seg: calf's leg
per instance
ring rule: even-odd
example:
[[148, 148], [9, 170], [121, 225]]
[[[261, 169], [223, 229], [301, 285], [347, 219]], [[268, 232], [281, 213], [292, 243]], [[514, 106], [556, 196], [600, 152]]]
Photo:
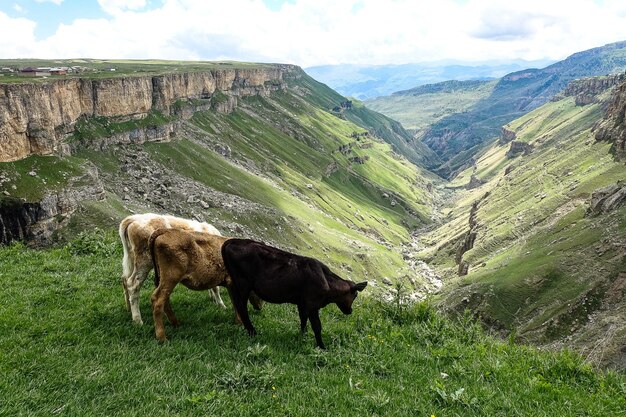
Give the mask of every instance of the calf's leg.
[[127, 277], [123, 276], [121, 278], [121, 283], [124, 291], [124, 295], [126, 307], [127, 311], [130, 311], [130, 307], [129, 294], [128, 289], [126, 283], [126, 278]]
[[167, 340], [163, 322], [163, 315], [165, 306], [169, 301], [169, 297], [172, 291], [173, 287], [171, 284], [167, 284], [162, 281], [152, 294], [151, 298], [156, 337], [160, 342], [164, 342]]
[[233, 288], [234, 284], [228, 287], [229, 293], [237, 314], [240, 320], [248, 332], [249, 335], [252, 336], [256, 335], [256, 331], [250, 320], [248, 313], [247, 306], [248, 299], [250, 291], [243, 291], [237, 288]]
[[168, 319], [173, 326], [178, 327], [180, 324], [175, 315], [173, 310], [171, 306], [171, 303], [169, 297], [168, 297], [164, 307], [165, 312], [168, 318]]
[[257, 294], [253, 291], [251, 292], [250, 293], [250, 302], [255, 310], [259, 311], [262, 309], [263, 301]]
[[151, 269], [151, 261], [149, 262], [141, 262], [134, 266], [134, 270], [130, 277], [128, 278], [126, 283], [131, 312], [133, 321], [138, 324], [143, 324], [139, 305], [140, 291], [142, 285]]
[[306, 305], [302, 304], [297, 304], [300, 321], [301, 333], [305, 334], [306, 330], [306, 326], [308, 318], [308, 314], [307, 310]]
[[322, 340], [321, 333], [321, 322], [319, 316], [319, 309], [309, 310], [309, 317], [311, 324], [313, 330], [315, 335], [317, 346], [322, 349], [326, 349]]
[[209, 290], [209, 294], [213, 301], [219, 306], [224, 309], [226, 309], [226, 307], [220, 295], [219, 288], [220, 287], [215, 287]]

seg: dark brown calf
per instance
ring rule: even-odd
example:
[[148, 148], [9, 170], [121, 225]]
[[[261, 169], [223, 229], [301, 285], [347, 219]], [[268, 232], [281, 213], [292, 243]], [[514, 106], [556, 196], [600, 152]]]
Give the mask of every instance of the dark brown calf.
[[229, 290], [233, 303], [245, 327], [250, 335], [257, 334], [248, 316], [247, 303], [251, 291], [255, 292], [261, 299], [271, 303], [291, 303], [297, 305], [301, 324], [301, 331], [305, 333], [307, 320], [310, 320], [318, 348], [325, 348], [321, 335], [321, 323], [319, 317], [319, 309], [334, 302], [344, 314], [352, 314], [352, 304], [358, 293], [366, 287], [367, 282], [356, 283], [341, 278], [329, 270], [327, 266], [315, 259], [296, 255], [255, 241], [244, 239], [230, 239], [222, 245], [222, 256], [226, 269], [232, 280]]

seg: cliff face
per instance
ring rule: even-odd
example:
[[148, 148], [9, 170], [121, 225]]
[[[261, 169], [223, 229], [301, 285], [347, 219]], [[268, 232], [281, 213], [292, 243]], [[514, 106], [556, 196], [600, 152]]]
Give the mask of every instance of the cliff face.
[[105, 199], [105, 191], [99, 178], [97, 169], [93, 166], [86, 166], [84, 175], [73, 179], [66, 188], [55, 192], [48, 193], [39, 201], [30, 202], [23, 199], [0, 197], [0, 244], [8, 244], [15, 240], [27, 241], [31, 244], [38, 245], [45, 245], [51, 243], [55, 231], [66, 225], [81, 201], [100, 201]]
[[618, 159], [624, 159], [626, 156], [626, 81], [618, 87], [613, 96], [612, 100], [607, 109], [604, 119], [599, 122], [594, 128], [596, 132], [595, 137], [599, 142], [601, 140], [613, 142], [612, 151]]
[[499, 144], [503, 145], [509, 143], [514, 140], [516, 139], [516, 132], [504, 127], [501, 128], [501, 133], [499, 141]]
[[63, 140], [71, 133], [77, 120], [81, 117], [102, 116], [118, 120], [140, 119], [152, 110], [157, 110], [167, 115], [175, 113], [172, 106], [177, 100], [210, 99], [217, 90], [226, 95], [226, 99], [214, 104], [217, 111], [230, 111], [236, 106], [237, 98], [253, 95], [267, 95], [276, 90], [286, 88], [285, 78], [297, 76], [301, 70], [296, 66], [276, 65], [271, 67], [248, 69], [218, 69], [209, 71], [109, 78], [104, 79], [73, 78], [54, 80], [43, 83], [15, 84], [0, 84], [0, 162], [18, 160], [33, 154], [41, 155], [64, 152]]
[[584, 78], [571, 81], [563, 91], [555, 96], [551, 101], [557, 101], [566, 97], [575, 97], [575, 101], [576, 105], [581, 106], [598, 102], [597, 97], [598, 96], [607, 90], [617, 85], [618, 85], [626, 79], [626, 74], [618, 74], [609, 76]]

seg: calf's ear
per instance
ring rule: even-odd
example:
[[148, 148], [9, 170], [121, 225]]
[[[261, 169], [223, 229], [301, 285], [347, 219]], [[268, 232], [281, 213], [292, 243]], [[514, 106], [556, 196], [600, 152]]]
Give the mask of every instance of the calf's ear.
[[354, 285], [352, 289], [352, 291], [359, 291], [359, 292], [365, 289], [367, 285], [367, 284], [366, 280], [365, 282], [361, 282]]

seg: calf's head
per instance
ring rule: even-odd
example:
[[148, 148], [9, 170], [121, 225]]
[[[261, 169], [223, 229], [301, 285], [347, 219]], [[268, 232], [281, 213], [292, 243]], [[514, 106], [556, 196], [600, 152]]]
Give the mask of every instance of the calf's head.
[[359, 292], [363, 290], [367, 286], [367, 282], [361, 282], [356, 284], [350, 281], [345, 281], [349, 285], [334, 301], [342, 312], [345, 314], [352, 314], [352, 305], [354, 300], [357, 296]]

